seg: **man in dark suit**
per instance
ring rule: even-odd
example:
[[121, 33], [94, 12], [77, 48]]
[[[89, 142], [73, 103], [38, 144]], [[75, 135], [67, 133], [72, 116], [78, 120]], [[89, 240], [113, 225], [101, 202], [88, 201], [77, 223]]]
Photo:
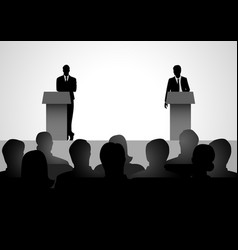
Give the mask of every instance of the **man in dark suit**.
[[77, 88], [76, 78], [70, 76], [69, 74], [70, 68], [68, 65], [64, 65], [63, 68], [64, 75], [61, 76], [57, 78], [56, 83], [57, 91], [62, 92], [69, 92], [70, 94], [71, 102], [72, 103], [67, 105], [67, 133], [69, 138], [70, 136], [70, 140], [73, 140], [74, 134], [72, 131], [72, 121], [74, 106], [74, 99], [75, 99], [73, 91], [74, 92], [75, 92]]
[[166, 91], [165, 100], [165, 102], [164, 107], [167, 108], [168, 104], [166, 102], [167, 97], [167, 93], [170, 91], [175, 92], [180, 92], [184, 91], [189, 92], [190, 90], [188, 83], [187, 78], [181, 76], [181, 66], [179, 65], [175, 65], [173, 68], [173, 70], [175, 77], [169, 79]]

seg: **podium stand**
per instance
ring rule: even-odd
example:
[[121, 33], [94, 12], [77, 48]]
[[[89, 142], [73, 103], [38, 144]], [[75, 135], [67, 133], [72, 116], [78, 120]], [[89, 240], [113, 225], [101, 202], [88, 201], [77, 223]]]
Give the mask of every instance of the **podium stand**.
[[195, 103], [193, 92], [168, 92], [167, 97], [166, 103], [170, 104], [170, 140], [179, 140], [179, 135], [186, 129], [191, 129], [191, 104]]
[[44, 92], [42, 104], [46, 104], [46, 131], [50, 133], [52, 136], [53, 140], [67, 140], [67, 104], [70, 104], [71, 102], [70, 96], [69, 92]]

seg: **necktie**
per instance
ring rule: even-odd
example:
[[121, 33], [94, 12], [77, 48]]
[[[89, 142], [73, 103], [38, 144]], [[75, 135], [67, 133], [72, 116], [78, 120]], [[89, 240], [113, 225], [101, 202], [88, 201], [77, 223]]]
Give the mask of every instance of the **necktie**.
[[180, 91], [179, 81], [179, 77], [177, 80], [178, 86], [178, 91]]
[[67, 83], [67, 77], [66, 75], [65, 80]]

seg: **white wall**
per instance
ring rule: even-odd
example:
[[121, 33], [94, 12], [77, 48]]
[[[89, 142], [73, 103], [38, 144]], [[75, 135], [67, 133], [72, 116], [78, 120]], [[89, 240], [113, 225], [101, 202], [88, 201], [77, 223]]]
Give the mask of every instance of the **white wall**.
[[62, 66], [67, 63], [71, 69], [70, 74], [77, 78], [78, 90], [76, 94], [73, 128], [77, 138], [84, 138], [88, 140], [107, 140], [114, 134], [122, 134], [129, 140], [149, 140], [160, 137], [169, 140], [169, 109], [164, 109], [164, 99], [168, 78], [173, 76], [173, 66], [179, 63], [182, 67], [182, 75], [188, 78], [191, 90], [194, 91], [196, 104], [192, 106], [192, 128], [198, 133], [200, 140], [210, 140], [223, 137], [229, 140], [237, 140], [237, 42], [228, 41], [203, 41], [197, 42], [187, 41], [126, 41], [122, 42], [110, 41], [73, 41], [69, 42], [55, 41], [23, 41], [17, 42], [1, 41], [0, 46], [0, 107], [1, 121], [0, 140], [15, 138], [26, 140], [34, 140], [37, 133], [45, 129], [45, 106], [41, 104], [43, 91], [54, 91], [56, 87], [56, 78], [63, 74]]

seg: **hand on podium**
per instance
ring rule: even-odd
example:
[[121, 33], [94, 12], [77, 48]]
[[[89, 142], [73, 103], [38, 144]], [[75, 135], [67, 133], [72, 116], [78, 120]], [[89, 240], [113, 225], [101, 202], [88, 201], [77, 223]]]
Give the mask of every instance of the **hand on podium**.
[[168, 104], [165, 102], [164, 107], [167, 109]]

